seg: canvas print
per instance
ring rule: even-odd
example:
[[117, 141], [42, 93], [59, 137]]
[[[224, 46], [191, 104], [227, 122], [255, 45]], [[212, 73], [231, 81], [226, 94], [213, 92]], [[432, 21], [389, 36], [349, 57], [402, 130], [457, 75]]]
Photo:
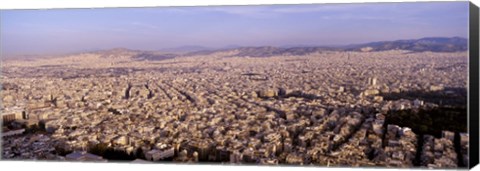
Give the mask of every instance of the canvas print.
[[1, 10], [1, 113], [2, 117], [1, 160], [91, 162], [110, 162], [241, 165], [271, 165], [332, 167], [463, 168], [468, 166], [469, 135], [467, 130], [468, 36], [468, 2], [407, 2], [403, 3], [373, 3], [167, 7], [24, 10]]

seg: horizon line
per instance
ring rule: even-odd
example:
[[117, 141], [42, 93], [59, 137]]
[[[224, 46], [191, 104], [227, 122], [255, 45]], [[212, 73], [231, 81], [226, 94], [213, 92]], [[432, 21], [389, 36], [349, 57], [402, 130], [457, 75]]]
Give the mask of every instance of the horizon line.
[[[67, 52], [42, 53], [35, 53], [13, 54], [0, 54], [2, 58], [22, 57], [33, 56], [59, 56], [72, 55], [82, 53], [88, 53], [118, 49], [123, 49], [133, 51], [161, 52], [166, 54], [170, 53], [181, 53], [179, 52], [170, 52], [166, 49], [173, 49], [185, 47], [190, 46], [205, 48], [204, 50], [183, 51], [188, 53], [191, 52], [207, 51], [224, 50], [234, 49], [238, 48], [261, 47], [287, 48], [310, 47], [333, 48], [337, 48], [349, 46], [360, 45], [364, 44], [385, 42], [404, 41], [425, 39], [432, 38], [447, 38], [451, 39], [455, 38], [466, 39], [470, 39], [465, 37], [459, 36], [428, 36], [426, 37], [415, 38], [405, 39], [383, 40], [375, 41], [370, 41], [359, 43], [334, 44], [326, 45], [303, 45], [299, 44], [295, 45], [296, 44], [286, 45], [257, 45], [259, 46], [245, 45], [227, 44], [222, 47], [212, 47], [197, 45], [189, 45], [189, 44], [173, 47], [169, 47], [154, 49], [143, 49], [124, 47], [118, 46], [120, 47], [102, 48], [94, 48], [82, 50], [75, 50]], [[235, 47], [228, 47], [233, 46]]]

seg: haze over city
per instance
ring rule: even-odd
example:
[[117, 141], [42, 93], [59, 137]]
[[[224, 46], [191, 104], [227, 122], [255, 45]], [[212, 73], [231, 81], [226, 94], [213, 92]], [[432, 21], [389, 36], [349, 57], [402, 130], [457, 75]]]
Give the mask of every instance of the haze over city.
[[49, 54], [80, 52], [88, 50], [110, 49], [119, 47], [142, 50], [159, 50], [189, 46], [200, 46], [210, 48], [222, 48], [236, 46], [324, 46], [341, 45], [379, 41], [405, 39], [416, 39], [424, 37], [467, 37], [468, 2], [430, 2], [428, 3], [385, 3], [339, 4], [285, 5], [257, 6], [229, 6], [183, 7], [134, 8], [78, 9], [24, 10], [9, 10], [1, 11], [1, 25], [0, 34], [2, 55]]

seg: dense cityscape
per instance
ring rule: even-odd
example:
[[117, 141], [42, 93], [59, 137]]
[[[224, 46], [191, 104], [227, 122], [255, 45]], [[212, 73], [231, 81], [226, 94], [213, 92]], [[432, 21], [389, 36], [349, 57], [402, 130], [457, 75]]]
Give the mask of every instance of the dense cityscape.
[[[444, 109], [461, 111], [433, 115], [466, 118], [466, 108], [468, 61], [467, 52], [412, 52], [403, 50], [371, 51], [324, 51], [300, 55], [283, 55], [267, 57], [236, 56], [237, 51], [220, 51], [215, 53], [190, 55], [158, 60], [141, 60], [131, 57], [138, 56], [139, 52], [126, 49], [114, 49], [107, 51], [74, 54], [62, 57], [3, 61], [2, 65], [2, 160], [108, 161], [155, 162], [207, 162], [229, 164], [344, 166], [452, 168], [468, 166], [468, 137], [466, 119], [450, 120], [441, 118], [430, 121], [422, 120], [425, 125], [408, 125], [416, 114]], [[449, 124], [438, 124], [442, 120], [458, 127], [442, 127]], [[407, 118], [398, 118], [399, 113], [408, 111]]]

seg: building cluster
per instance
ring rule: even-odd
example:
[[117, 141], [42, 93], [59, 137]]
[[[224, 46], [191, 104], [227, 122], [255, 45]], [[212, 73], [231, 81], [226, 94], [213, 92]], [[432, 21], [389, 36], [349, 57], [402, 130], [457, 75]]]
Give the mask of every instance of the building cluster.
[[404, 127], [402, 128], [396, 125], [387, 125], [386, 135], [385, 136], [385, 140], [386, 146], [384, 152], [386, 161], [389, 165], [399, 167], [404, 166], [413, 167], [413, 161], [415, 158], [417, 147], [417, 136], [408, 128]]
[[[423, 150], [421, 154], [421, 164], [430, 168], [456, 168], [457, 166], [458, 160], [454, 145], [454, 132], [444, 131], [443, 130], [441, 138], [436, 138], [430, 135], [424, 135], [423, 139], [424, 141]], [[462, 143], [462, 148], [465, 148], [465, 141], [463, 145]]]
[[[387, 124], [385, 120], [388, 111], [434, 107], [440, 105], [418, 99], [384, 99], [387, 94], [421, 91], [428, 92], [445, 91], [446, 87], [466, 88], [467, 72], [467, 53], [406, 53], [402, 51], [381, 52], [327, 52], [302, 56], [289, 56], [262, 58], [224, 57], [220, 54], [205, 56], [183, 57], [154, 62], [121, 62], [126, 58], [116, 58], [106, 61], [87, 56], [93, 66], [84, 65], [86, 59], [71, 57], [64, 60], [56, 59], [50, 64], [46, 60], [7, 63], [2, 80], [11, 85], [2, 91], [2, 99], [5, 103], [5, 108], [18, 109], [13, 112], [1, 112], [5, 130], [14, 128], [14, 123], [28, 123], [29, 127], [36, 124], [44, 130], [13, 135], [4, 137], [2, 143], [2, 159], [48, 159], [59, 160], [102, 161], [107, 159], [88, 153], [94, 145], [105, 144], [110, 148], [130, 154], [143, 153], [140, 157], [150, 161], [205, 162], [274, 164], [335, 166], [368, 166], [413, 167], [420, 160], [423, 167], [456, 167], [458, 162], [468, 162], [468, 133], [461, 133], [461, 151], [454, 150], [453, 132], [445, 131], [442, 139], [429, 136], [420, 137], [409, 128]], [[450, 92], [456, 97], [463, 95], [456, 92]], [[459, 161], [457, 153], [464, 157]], [[420, 140], [424, 144], [418, 149]]]

